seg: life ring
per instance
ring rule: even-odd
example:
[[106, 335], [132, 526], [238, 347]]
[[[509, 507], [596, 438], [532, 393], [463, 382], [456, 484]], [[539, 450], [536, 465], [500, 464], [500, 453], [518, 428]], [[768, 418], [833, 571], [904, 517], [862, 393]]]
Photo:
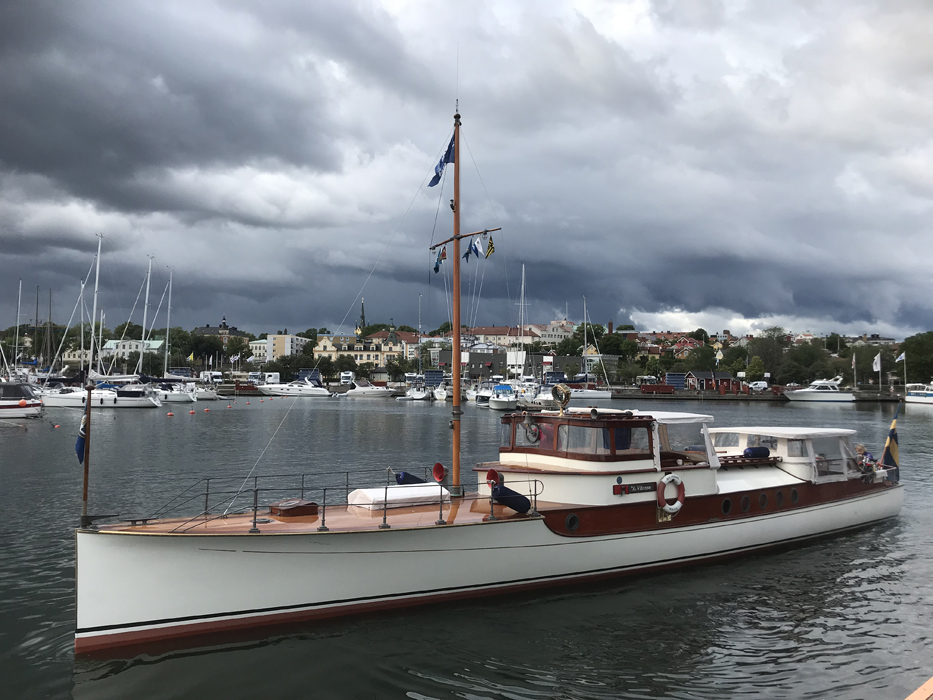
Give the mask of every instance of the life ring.
[[[675, 474], [667, 474], [660, 480], [657, 491], [657, 498], [658, 508], [671, 515], [677, 514], [682, 507], [685, 499], [685, 488], [681, 478]], [[665, 497], [666, 486], [672, 482], [677, 488], [677, 501], [673, 504], [668, 504]]]

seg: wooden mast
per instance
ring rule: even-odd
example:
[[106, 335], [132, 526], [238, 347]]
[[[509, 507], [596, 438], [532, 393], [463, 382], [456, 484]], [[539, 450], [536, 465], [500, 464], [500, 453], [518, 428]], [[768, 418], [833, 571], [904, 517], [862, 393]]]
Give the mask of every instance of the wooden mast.
[[451, 357], [453, 390], [452, 413], [452, 429], [453, 433], [451, 495], [462, 496], [460, 468], [461, 420], [461, 318], [460, 301], [461, 290], [460, 273], [460, 180], [459, 165], [461, 161], [460, 138], [460, 116], [458, 108], [453, 118], [455, 122], [454, 143], [454, 183], [453, 220], [453, 332]]
[[453, 433], [450, 492], [452, 496], [463, 496], [460, 471], [461, 417], [461, 354], [460, 243], [461, 239], [481, 235], [500, 230], [500, 227], [464, 234], [460, 234], [460, 182], [459, 173], [460, 151], [460, 115], [458, 109], [454, 116], [455, 123], [454, 142], [454, 199], [450, 202], [454, 215], [453, 236], [430, 247], [431, 252], [449, 243], [453, 242], [453, 274], [452, 291], [453, 331], [451, 355], [453, 394], [453, 402], [451, 426]]

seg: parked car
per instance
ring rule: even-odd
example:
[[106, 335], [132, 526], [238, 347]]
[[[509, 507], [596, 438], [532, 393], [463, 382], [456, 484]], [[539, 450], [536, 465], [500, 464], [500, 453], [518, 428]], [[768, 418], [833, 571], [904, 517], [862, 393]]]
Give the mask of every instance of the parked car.
[[749, 388], [753, 391], [761, 392], [762, 391], [766, 391], [768, 388], [768, 383], [765, 381], [757, 381], [749, 383]]

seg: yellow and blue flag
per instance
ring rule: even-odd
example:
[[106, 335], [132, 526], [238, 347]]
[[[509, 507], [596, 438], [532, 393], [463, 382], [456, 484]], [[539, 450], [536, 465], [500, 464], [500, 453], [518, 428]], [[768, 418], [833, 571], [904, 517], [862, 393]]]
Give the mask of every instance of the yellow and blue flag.
[[189, 361], [194, 361], [194, 354], [193, 352], [189, 355], [188, 360]]
[[899, 458], [898, 439], [896, 425], [900, 407], [900, 403], [898, 403], [894, 418], [890, 427], [881, 460], [881, 464], [888, 469], [893, 469], [893, 477], [892, 481], [899, 481]]

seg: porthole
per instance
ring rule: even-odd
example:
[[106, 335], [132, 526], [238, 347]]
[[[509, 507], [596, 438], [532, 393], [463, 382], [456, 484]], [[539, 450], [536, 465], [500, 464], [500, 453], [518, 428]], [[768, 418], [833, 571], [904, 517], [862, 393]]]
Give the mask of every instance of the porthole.
[[791, 500], [793, 504], [797, 504], [799, 500], [799, 494], [797, 490], [798, 489], [792, 489], [791, 494]]
[[764, 510], [767, 506], [768, 499], [767, 498], [767, 494], [763, 493], [759, 495], [759, 507]]
[[728, 515], [731, 511], [732, 504], [730, 498], [725, 498], [722, 502], [722, 510], [723, 514]]
[[741, 498], [740, 504], [742, 512], [749, 512], [751, 502], [750, 497], [746, 495]]
[[566, 517], [565, 524], [567, 530], [573, 532], [578, 528], [579, 524], [579, 517], [575, 514], [570, 514]]
[[776, 494], [775, 498], [776, 500], [776, 504], [778, 507], [782, 507], [784, 502], [784, 495], [782, 491], [778, 491]]

